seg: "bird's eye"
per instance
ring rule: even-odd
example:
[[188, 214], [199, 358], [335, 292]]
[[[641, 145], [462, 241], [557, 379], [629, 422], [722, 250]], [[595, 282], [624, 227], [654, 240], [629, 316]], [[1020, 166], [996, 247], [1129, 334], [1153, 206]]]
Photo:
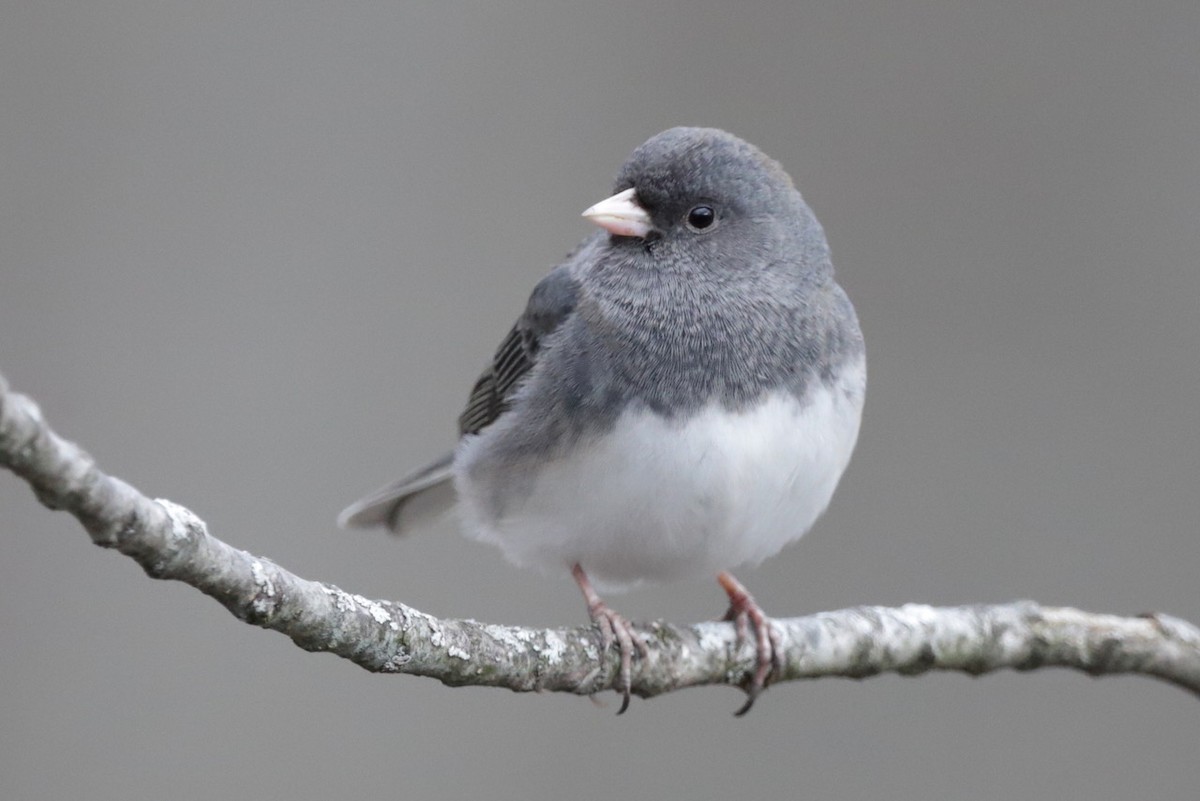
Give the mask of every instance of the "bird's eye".
[[712, 207], [707, 205], [698, 205], [690, 210], [686, 218], [687, 225], [692, 229], [696, 231], [701, 231], [712, 226], [716, 219], [716, 215]]

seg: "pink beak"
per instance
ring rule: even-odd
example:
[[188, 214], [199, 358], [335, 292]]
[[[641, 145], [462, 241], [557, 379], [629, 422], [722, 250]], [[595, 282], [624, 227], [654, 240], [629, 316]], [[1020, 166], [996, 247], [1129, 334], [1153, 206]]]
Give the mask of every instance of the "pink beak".
[[582, 216], [615, 235], [643, 238], [654, 229], [647, 211], [638, 204], [634, 188], [630, 188], [597, 203], [583, 212]]

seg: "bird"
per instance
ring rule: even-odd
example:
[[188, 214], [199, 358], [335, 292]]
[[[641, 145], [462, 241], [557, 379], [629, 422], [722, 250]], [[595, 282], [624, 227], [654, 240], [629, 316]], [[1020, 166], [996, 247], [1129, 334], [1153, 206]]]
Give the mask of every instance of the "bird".
[[648, 652], [628, 620], [610, 608], [600, 595], [650, 583], [714, 575], [727, 596], [740, 643], [753, 636], [756, 666], [744, 685], [744, 715], [783, 664], [779, 639], [762, 607], [730, 571], [757, 565], [806, 533], [828, 506], [858, 439], [866, 386], [865, 345], [855, 309], [835, 278], [824, 230], [781, 165], [739, 137], [716, 128], [674, 127], [637, 146], [616, 176], [611, 196], [587, 208], [583, 217], [600, 227], [534, 286], [527, 304], [470, 391], [453, 452], [348, 506], [338, 519], [343, 528], [383, 526], [403, 534], [449, 508], [456, 511], [466, 536], [494, 545], [516, 566], [573, 575], [605, 649], [619, 648], [620, 713], [629, 707], [633, 654]]

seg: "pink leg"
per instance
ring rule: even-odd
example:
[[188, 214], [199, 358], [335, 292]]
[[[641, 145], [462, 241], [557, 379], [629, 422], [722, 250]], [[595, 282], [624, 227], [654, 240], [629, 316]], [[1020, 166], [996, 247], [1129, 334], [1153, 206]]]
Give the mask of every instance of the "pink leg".
[[745, 687], [748, 697], [744, 705], [735, 714], [740, 717], [748, 712], [761, 692], [769, 684], [773, 674], [782, 669], [781, 647], [778, 637], [765, 613], [742, 584], [726, 570], [718, 573], [718, 581], [729, 597], [730, 605], [724, 619], [735, 623], [739, 647], [746, 640], [749, 626], [754, 627], [757, 660], [755, 674]]
[[618, 688], [624, 697], [618, 714], [624, 713], [630, 704], [632, 677], [632, 652], [635, 647], [644, 658], [647, 654], [646, 645], [633, 630], [629, 622], [622, 616], [610, 609], [594, 590], [586, 574], [579, 563], [572, 565], [572, 574], [586, 601], [589, 615], [593, 623], [599, 628], [604, 649], [610, 648], [615, 640], [618, 646], [620, 657], [620, 672], [618, 678]]

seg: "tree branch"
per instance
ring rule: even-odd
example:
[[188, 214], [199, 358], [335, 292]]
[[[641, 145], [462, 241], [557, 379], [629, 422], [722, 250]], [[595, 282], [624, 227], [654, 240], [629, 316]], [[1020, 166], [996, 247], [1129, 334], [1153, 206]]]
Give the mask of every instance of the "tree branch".
[[[613, 688], [617, 673], [617, 655], [603, 652], [595, 628], [533, 629], [460, 620], [440, 620], [399, 602], [370, 600], [325, 583], [304, 580], [268, 560], [235, 548], [209, 534], [203, 521], [189, 510], [164, 499], [150, 500], [127, 483], [103, 473], [88, 454], [50, 430], [32, 399], [10, 391], [0, 375], [0, 464], [25, 480], [48, 508], [66, 510], [80, 521], [98, 546], [115, 549], [137, 561], [151, 578], [179, 580], [216, 599], [241, 620], [286, 634], [302, 649], [335, 653], [371, 671], [431, 676], [448, 685], [496, 686], [516, 691], [548, 690], [587, 694]], [[785, 655], [780, 681], [829, 676], [861, 678], [887, 672], [914, 675], [933, 670], [962, 671], [976, 676], [1005, 668], [1027, 670], [1051, 666], [1075, 668], [1095, 676], [1132, 673], [1153, 676], [1200, 695], [1200, 628], [1163, 614], [1126, 618], [1023, 602], [941, 608], [912, 604], [898, 608], [862, 607], [774, 621]], [[648, 698], [685, 687], [719, 684], [743, 686], [756, 668], [752, 643], [738, 645], [733, 624], [715, 621], [687, 626], [657, 622], [638, 626], [650, 653], [634, 662], [633, 693]]]

